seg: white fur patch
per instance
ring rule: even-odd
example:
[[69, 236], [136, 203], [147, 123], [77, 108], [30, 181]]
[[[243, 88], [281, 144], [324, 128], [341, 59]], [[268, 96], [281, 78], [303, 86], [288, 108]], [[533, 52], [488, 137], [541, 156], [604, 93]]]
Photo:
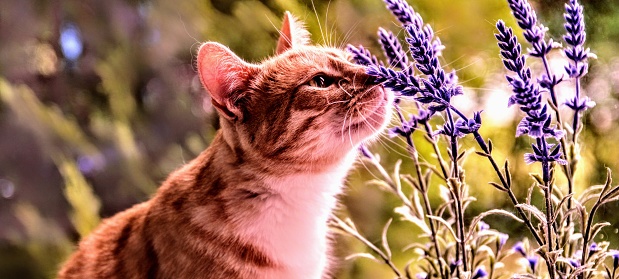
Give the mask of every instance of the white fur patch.
[[334, 167], [332, 171], [315, 174], [303, 174], [266, 178], [266, 182], [275, 193], [256, 214], [256, 218], [247, 227], [246, 236], [263, 249], [269, 257], [275, 260], [279, 268], [268, 272], [264, 277], [274, 279], [283, 278], [316, 279], [321, 278], [327, 265], [327, 221], [337, 202], [336, 197], [341, 191], [343, 181], [354, 160], [356, 152], [349, 153], [340, 165]]

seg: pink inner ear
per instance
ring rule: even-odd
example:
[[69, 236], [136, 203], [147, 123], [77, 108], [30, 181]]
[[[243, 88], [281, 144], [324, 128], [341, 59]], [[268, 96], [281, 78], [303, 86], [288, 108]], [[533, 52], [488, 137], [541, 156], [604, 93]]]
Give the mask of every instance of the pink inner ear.
[[228, 76], [235, 71], [235, 64], [230, 58], [233, 54], [229, 53], [229, 51], [225, 46], [214, 43], [206, 43], [201, 46], [198, 55], [198, 70], [202, 83], [209, 92], [214, 100], [221, 104], [230, 93], [230, 82], [234, 84], [234, 80], [228, 81]]
[[309, 32], [303, 27], [303, 23], [299, 21], [289, 12], [285, 12], [281, 30], [280, 31], [280, 39], [279, 37], [276, 53], [280, 54], [288, 50], [297, 46], [305, 45], [309, 44]]
[[249, 77], [251, 71], [254, 67], [241, 59], [233, 53], [226, 47], [218, 43], [210, 42], [203, 44], [200, 48], [197, 59], [198, 71], [202, 83], [211, 96], [213, 105], [227, 116], [234, 117], [238, 109], [233, 107], [234, 101], [232, 101], [234, 92], [241, 89]]

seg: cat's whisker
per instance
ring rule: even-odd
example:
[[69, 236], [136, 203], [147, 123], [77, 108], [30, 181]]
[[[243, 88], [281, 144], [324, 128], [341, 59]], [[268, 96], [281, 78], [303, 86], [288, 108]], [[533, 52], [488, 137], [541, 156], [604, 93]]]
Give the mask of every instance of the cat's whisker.
[[339, 88], [350, 97], [352, 98], [353, 96], [349, 91], [345, 89], [345, 88], [342, 84], [343, 80], [339, 80], [338, 83], [337, 82]]
[[[349, 112], [350, 111], [346, 111], [344, 115], [344, 116], [341, 129], [340, 134], [343, 135], [345, 134], [345, 129], [349, 126], [345, 124], [347, 123], [346, 122], [347, 116]], [[344, 139], [344, 137], [342, 137], [342, 142]]]
[[322, 43], [326, 42], [325, 36], [325, 32], [323, 29], [321, 21], [316, 8], [314, 0], [311, 0], [312, 8], [314, 12], [319, 29], [322, 41], [324, 42]]
[[376, 180], [380, 180], [382, 178], [379, 176], [373, 171], [371, 169], [369, 166], [373, 166], [371, 165], [368, 166], [366, 163], [366, 160], [364, 160], [363, 155], [362, 155], [358, 153], [357, 158], [358, 156], [358, 160], [356, 161], [360, 162], [363, 167], [372, 178]]
[[346, 43], [357, 31], [357, 27], [360, 23], [360, 21], [358, 21], [354, 23], [352, 27], [350, 27], [348, 31], [344, 34], [343, 39], [341, 43], [338, 47], [340, 48], [344, 48]]
[[[328, 46], [332, 47], [336, 47], [334, 43], [337, 39], [337, 35], [335, 31], [335, 21], [332, 22], [328, 35], [329, 40], [328, 42]], [[330, 4], [331, 6], [331, 0], [329, 0], [327, 4], [327, 6], [325, 14], [325, 26], [328, 26], [329, 18]]]
[[[397, 143], [395, 139], [386, 136], [378, 139], [379, 144], [381, 144], [385, 149], [390, 150], [390, 151], [403, 156], [407, 156], [409, 155], [401, 152], [401, 151], [394, 148], [390, 145], [384, 142], [388, 142], [396, 146], [401, 144]], [[374, 119], [369, 118], [369, 119], [364, 117], [366, 123], [371, 124], [380, 124], [380, 122]], [[368, 110], [369, 112], [373, 112], [374, 110], [380, 106], [381, 105], [377, 105], [375, 106], [366, 106], [364, 109]], [[392, 118], [388, 121], [390, 122], [389, 126], [395, 126], [401, 124], [399, 123], [393, 123], [397, 121], [396, 120]], [[370, 126], [374, 133], [378, 132], [374, 125], [370, 125]], [[375, 123], [370, 123], [370, 121], [372, 121]]]
[[342, 101], [337, 101], [327, 102], [328, 105], [331, 105], [341, 103], [345, 103], [350, 101], [346, 100], [340, 100]]

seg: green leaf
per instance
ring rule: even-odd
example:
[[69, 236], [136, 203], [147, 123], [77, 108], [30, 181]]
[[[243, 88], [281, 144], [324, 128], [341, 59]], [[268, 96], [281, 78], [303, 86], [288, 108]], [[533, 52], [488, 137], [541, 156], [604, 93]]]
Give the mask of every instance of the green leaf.
[[423, 219], [418, 217], [414, 216], [409, 208], [405, 206], [401, 206], [394, 209], [395, 212], [403, 216], [404, 219], [416, 225], [425, 233], [429, 235], [431, 234], [431, 230], [430, 229]]
[[591, 233], [589, 239], [594, 239], [595, 237], [603, 228], [612, 225], [608, 222], [600, 222], [602, 223], [597, 223], [592, 226], [591, 229]]
[[456, 242], [461, 242], [461, 241], [451, 227], [451, 225], [446, 221], [442, 218], [438, 216], [428, 215], [427, 216], [428, 218], [434, 220], [438, 221], [441, 224], [449, 231], [453, 238]]
[[472, 237], [474, 232], [475, 232], [475, 228], [480, 221], [484, 218], [491, 215], [499, 215], [511, 218], [516, 221], [521, 223], [525, 222], [524, 221], [513, 214], [507, 211], [499, 209], [494, 209], [487, 211], [480, 214], [474, 218], [469, 226], [469, 232], [466, 238], [465, 237], [465, 241], [469, 241]]
[[476, 154], [480, 156], [489, 158], [491, 156], [483, 152], [477, 151], [475, 151], [475, 155]]
[[392, 257], [392, 253], [388, 242], [387, 235], [388, 229], [393, 220], [394, 219], [390, 218], [385, 225], [382, 232], [381, 237], [382, 245], [389, 259], [390, 258]]
[[355, 253], [345, 257], [345, 260], [351, 260], [359, 258], [364, 258], [372, 260], [378, 263], [380, 263], [381, 262], [372, 255], [373, 254], [367, 253]]
[[546, 216], [537, 208], [531, 205], [527, 204], [519, 204], [515, 206], [519, 208], [520, 208], [530, 213], [541, 223], [545, 225], [546, 223]]
[[505, 177], [507, 181], [507, 187], [510, 188], [511, 188], [512, 179], [510, 170], [509, 169], [509, 161], [507, 160], [505, 160], [504, 169]]
[[392, 187], [386, 182], [382, 180], [373, 179], [366, 182], [366, 185], [373, 185], [377, 186], [383, 190], [386, 191], [390, 192], [393, 191]]
[[606, 167], [606, 175], [607, 173], [606, 179], [603, 190], [602, 190], [601, 194], [604, 194], [610, 186], [612, 182], [612, 170], [611, 172], [610, 168]]
[[394, 165], [393, 177], [392, 178], [394, 181], [396, 187], [396, 191], [399, 192], [401, 192], [401, 185], [400, 176], [399, 171], [400, 173], [400, 168], [402, 161], [403, 160], [397, 160], [395, 164]]
[[[563, 204], [567, 203], [567, 201], [574, 195], [571, 193], [562, 198], [561, 200], [556, 207], [557, 209], [562, 207], [563, 205]], [[555, 214], [553, 217], [552, 223], [553, 222], [557, 219], [557, 218], [561, 212], [561, 210], [556, 210]]]
[[537, 173], [530, 173], [530, 176], [540, 185], [544, 185], [544, 183], [543, 179], [541, 175]]
[[498, 183], [493, 182], [489, 182], [489, 184], [496, 188], [498, 190], [503, 192], [507, 192], [509, 190], [503, 187], [503, 186], [498, 184]]

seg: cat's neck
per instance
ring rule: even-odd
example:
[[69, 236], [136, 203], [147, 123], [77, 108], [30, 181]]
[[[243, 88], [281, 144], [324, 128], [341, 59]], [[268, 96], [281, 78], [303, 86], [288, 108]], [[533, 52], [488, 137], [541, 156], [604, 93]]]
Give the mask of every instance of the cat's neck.
[[272, 176], [265, 179], [265, 184], [276, 193], [263, 203], [252, 220], [252, 224], [247, 232], [247, 236], [254, 240], [284, 268], [273, 272], [268, 278], [319, 278], [324, 269], [327, 268], [328, 240], [328, 219], [337, 202], [336, 195], [341, 192], [343, 180], [354, 159], [354, 152], [338, 165], [327, 171], [316, 173], [308, 173], [290, 174], [280, 177]]
[[[241, 212], [237, 212], [232, 225], [235, 234], [241, 238], [253, 243], [274, 261], [279, 268], [273, 269], [264, 278], [318, 278], [328, 264], [325, 255], [328, 249], [327, 237], [328, 231], [328, 219], [337, 202], [336, 196], [341, 192], [343, 182], [357, 154], [351, 150], [338, 162], [319, 171], [295, 172], [287, 171], [286, 166], [281, 165], [268, 171], [261, 172], [264, 161], [254, 165], [250, 159], [238, 157], [242, 155], [248, 156], [248, 152], [226, 142], [220, 133], [215, 139], [210, 148], [196, 160], [200, 166], [202, 160], [218, 162], [200, 170], [209, 174], [195, 173], [198, 177], [202, 175], [225, 175], [222, 186], [234, 191], [255, 193], [256, 198], [249, 199], [238, 197], [236, 208], [252, 208]], [[229, 183], [227, 179], [244, 177], [250, 175], [254, 180]], [[207, 219], [195, 220], [205, 226], [212, 226]], [[202, 219], [202, 214], [193, 217]], [[281, 172], [274, 171], [281, 168]], [[308, 275], [300, 277], [299, 274]]]

